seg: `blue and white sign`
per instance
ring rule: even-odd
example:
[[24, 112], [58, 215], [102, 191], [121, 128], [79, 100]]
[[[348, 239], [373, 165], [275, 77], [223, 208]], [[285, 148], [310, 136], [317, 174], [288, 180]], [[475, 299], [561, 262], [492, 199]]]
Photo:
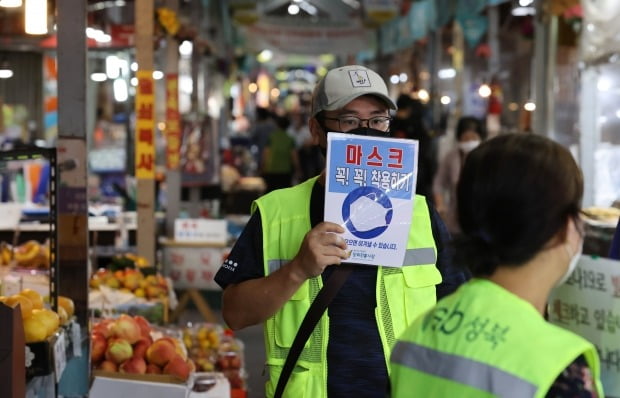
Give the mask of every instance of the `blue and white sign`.
[[345, 228], [344, 238], [351, 253], [348, 262], [362, 264], [398, 267], [402, 266], [406, 248], [412, 216], [417, 174], [418, 142], [414, 140], [363, 136], [330, 132], [328, 136], [327, 166], [326, 173], [325, 220], [339, 224]]

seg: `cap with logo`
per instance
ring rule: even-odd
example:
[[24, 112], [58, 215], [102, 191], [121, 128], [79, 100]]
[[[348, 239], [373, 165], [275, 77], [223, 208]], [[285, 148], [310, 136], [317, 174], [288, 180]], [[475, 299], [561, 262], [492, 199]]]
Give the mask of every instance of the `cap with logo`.
[[378, 97], [383, 100], [390, 109], [396, 110], [397, 107], [393, 100], [389, 97], [387, 87], [384, 81], [376, 72], [363, 66], [357, 65], [348, 65], [330, 70], [318, 83], [313, 93], [312, 104], [312, 117], [324, 110], [333, 110], [340, 109], [353, 100], [364, 95], [373, 95]]

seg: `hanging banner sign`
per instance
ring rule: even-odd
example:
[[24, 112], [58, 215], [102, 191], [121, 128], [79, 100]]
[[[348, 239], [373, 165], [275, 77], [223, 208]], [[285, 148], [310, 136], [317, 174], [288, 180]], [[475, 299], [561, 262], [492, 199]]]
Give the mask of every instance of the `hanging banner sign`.
[[601, 381], [607, 397], [620, 397], [620, 261], [594, 257], [584, 255], [580, 259], [577, 267], [565, 284], [553, 290], [550, 296], [548, 305], [549, 321], [557, 325], [572, 331], [588, 340], [596, 346], [601, 361]]
[[465, 15], [457, 16], [457, 20], [461, 26], [463, 30], [463, 34], [468, 46], [475, 47], [479, 42], [486, 32], [488, 27], [488, 21], [486, 16], [473, 14], [469, 15]]
[[368, 44], [373, 41], [370, 31], [360, 26], [354, 26], [348, 25], [336, 27], [320, 26], [322, 27], [300, 25], [294, 26], [287, 26], [258, 22], [250, 26], [245, 27], [245, 36], [249, 46], [257, 50], [261, 50], [265, 48], [270, 48], [290, 54], [318, 55], [327, 53], [340, 54], [352, 54], [368, 48]]
[[411, 224], [417, 175], [418, 140], [362, 136], [331, 132], [328, 134], [325, 203], [324, 219], [342, 226], [345, 230], [343, 236], [350, 251], [348, 262], [360, 264], [402, 267]]
[[429, 1], [422, 1], [412, 4], [407, 15], [386, 23], [381, 28], [381, 48], [384, 53], [391, 53], [409, 47], [417, 40], [426, 36], [429, 30], [433, 29], [433, 22], [435, 19], [435, 7], [433, 3]]
[[138, 70], [136, 74], [138, 81], [135, 103], [136, 124], [135, 129], [135, 176], [139, 179], [154, 179], [155, 175], [155, 148], [154, 144], [155, 102], [155, 95], [154, 80], [152, 76], [152, 71]]
[[180, 162], [181, 132], [178, 97], [178, 74], [167, 74], [166, 79], [166, 132], [165, 136], [166, 140], [166, 164], [168, 170], [178, 170]]

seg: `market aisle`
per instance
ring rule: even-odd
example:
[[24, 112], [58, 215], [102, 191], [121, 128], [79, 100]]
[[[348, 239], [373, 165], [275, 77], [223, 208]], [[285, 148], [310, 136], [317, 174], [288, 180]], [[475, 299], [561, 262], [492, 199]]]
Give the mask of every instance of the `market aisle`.
[[[262, 329], [262, 325], [256, 325], [234, 333], [235, 336], [241, 340], [244, 344], [245, 366], [248, 376], [247, 380], [248, 398], [260, 398], [264, 397], [264, 384], [267, 376], [263, 374], [264, 365], [265, 361], [264, 344]], [[199, 322], [204, 321], [198, 311], [194, 309], [187, 309], [182, 313], [178, 325], [184, 325], [188, 322]], [[218, 318], [220, 323], [224, 324], [221, 315], [221, 311], [214, 311]]]

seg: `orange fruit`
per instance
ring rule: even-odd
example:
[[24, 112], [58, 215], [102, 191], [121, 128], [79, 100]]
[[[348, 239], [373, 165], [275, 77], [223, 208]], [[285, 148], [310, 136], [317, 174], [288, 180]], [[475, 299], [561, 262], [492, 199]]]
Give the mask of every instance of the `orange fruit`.
[[32, 311], [32, 315], [31, 317], [36, 319], [42, 323], [45, 326], [46, 336], [49, 336], [56, 332], [58, 328], [60, 323], [60, 319], [59, 315], [55, 312], [51, 310], [47, 309], [36, 309]]
[[17, 294], [8, 297], [5, 301], [5, 304], [15, 308], [19, 304], [20, 306], [22, 318], [27, 318], [31, 313], [33, 309], [33, 305], [31, 300], [25, 296]]
[[63, 296], [58, 296], [58, 307], [62, 307], [66, 312], [67, 318], [70, 319], [73, 317], [75, 311], [74, 304], [73, 300], [67, 297]]
[[69, 319], [67, 313], [63, 307], [59, 306], [57, 311], [59, 318], [60, 325], [63, 325], [67, 323]]
[[24, 296], [31, 300], [33, 308], [34, 309], [42, 309], [43, 307], [43, 299], [41, 295], [36, 291], [32, 289], [27, 288], [22, 290], [19, 294], [20, 295]]
[[46, 328], [45, 324], [38, 319], [32, 316], [24, 319], [23, 324], [25, 336], [25, 342], [28, 343], [43, 341], [47, 337], [46, 332]]

